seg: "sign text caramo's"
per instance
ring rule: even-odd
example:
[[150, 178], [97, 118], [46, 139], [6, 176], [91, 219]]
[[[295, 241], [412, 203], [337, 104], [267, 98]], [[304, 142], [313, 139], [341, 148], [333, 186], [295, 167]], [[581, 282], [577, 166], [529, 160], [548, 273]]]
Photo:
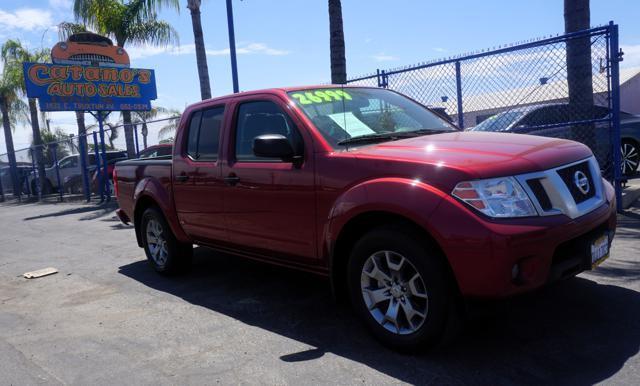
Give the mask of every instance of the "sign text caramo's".
[[155, 77], [153, 70], [145, 69], [118, 68], [75, 65], [64, 65], [44, 63], [24, 63], [24, 70], [28, 96], [38, 98], [42, 109], [46, 111], [65, 109], [83, 110], [86, 105], [102, 105], [111, 110], [148, 110], [150, 100], [156, 99]]

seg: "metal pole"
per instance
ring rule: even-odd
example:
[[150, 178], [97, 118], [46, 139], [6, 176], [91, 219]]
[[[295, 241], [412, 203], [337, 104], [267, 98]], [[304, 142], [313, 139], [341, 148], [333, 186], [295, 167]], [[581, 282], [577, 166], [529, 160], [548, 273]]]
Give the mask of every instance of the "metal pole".
[[622, 202], [621, 171], [620, 114], [620, 96], [619, 65], [620, 57], [618, 36], [618, 26], [611, 21], [609, 24], [611, 44], [611, 91], [611, 105], [613, 125], [613, 141], [612, 141], [614, 160], [614, 184], [616, 196], [617, 209], [618, 213], [623, 211]]
[[90, 202], [90, 189], [88, 172], [87, 167], [87, 159], [86, 138], [86, 134], [78, 136], [78, 144], [80, 155], [80, 164], [82, 172], [83, 184], [83, 189], [85, 197], [87, 202]]
[[456, 60], [455, 65], [456, 79], [457, 107], [457, 111], [458, 125], [460, 129], [464, 129], [463, 105], [462, 95], [461, 74], [460, 62]]
[[236, 56], [235, 38], [233, 18], [232, 0], [227, 0], [226, 2], [228, 25], [228, 30], [230, 50], [231, 62], [232, 77], [233, 85], [233, 92], [238, 93], [239, 91]]
[[34, 152], [34, 148], [33, 147], [29, 149], [29, 150], [32, 163], [32, 172], [36, 179], [34, 179], [35, 192], [31, 192], [31, 185], [29, 182], [29, 178], [27, 178], [27, 188], [29, 191], [31, 195], [35, 195], [37, 196], [39, 201], [42, 199], [39, 185], [37, 181], [39, 181], [37, 170], [35, 166]]
[[101, 145], [102, 160], [103, 186], [103, 190], [106, 201], [110, 201], [110, 196], [111, 194], [108, 183], [108, 169], [106, 153], [104, 130], [103, 120], [106, 116], [106, 113], [104, 116], [102, 111], [98, 111], [97, 116], [99, 128]]
[[96, 169], [95, 167], [96, 176], [98, 180], [98, 189], [100, 196], [101, 202], [104, 201], [104, 188], [101, 169], [100, 155], [99, 144], [97, 134], [94, 130], [93, 134], [94, 148]]
[[53, 144], [48, 145], [52, 147], [52, 153], [53, 161], [55, 166], [57, 183], [59, 194], [59, 199], [62, 203], [63, 199], [63, 187], [61, 183], [59, 168], [57, 156], [57, 148], [58, 144], [56, 143], [51, 143]]
[[0, 202], [4, 202], [5, 200], [3, 187], [2, 182], [2, 176], [0, 173]]
[[136, 157], [139, 158], [139, 144], [138, 133], [138, 129], [137, 124], [135, 124], [133, 125], [134, 131], [135, 144], [136, 152]]

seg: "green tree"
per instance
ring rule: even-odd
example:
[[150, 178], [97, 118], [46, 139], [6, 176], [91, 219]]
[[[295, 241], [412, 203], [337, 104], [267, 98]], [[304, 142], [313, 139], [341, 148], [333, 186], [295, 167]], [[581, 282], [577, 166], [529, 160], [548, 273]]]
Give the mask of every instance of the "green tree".
[[[110, 35], [115, 39], [117, 46], [124, 48], [126, 44], [139, 45], [167, 45], [178, 41], [178, 33], [168, 22], [157, 19], [157, 13], [161, 8], [166, 6], [179, 10], [179, 0], [74, 0], [73, 10], [75, 18], [84, 25], [102, 34]], [[130, 112], [126, 111], [122, 113], [125, 126], [125, 138], [129, 157], [135, 157], [135, 147], [131, 116]], [[72, 30], [70, 29], [62, 33], [66, 34]]]
[[345, 84], [347, 80], [346, 69], [345, 47], [341, 1], [342, 0], [328, 0], [329, 21], [330, 31], [330, 52], [331, 74], [331, 82], [334, 84]]
[[[24, 46], [19, 40], [10, 40], [5, 42], [0, 49], [0, 55], [6, 66], [12, 67], [12, 71], [19, 75], [21, 87], [20, 92], [22, 96], [26, 96], [26, 87], [22, 67], [24, 62], [44, 62], [49, 60], [50, 56], [48, 50], [41, 49], [35, 50], [30, 50]], [[40, 130], [37, 103], [36, 98], [28, 98], [28, 102], [30, 113], [30, 120], [32, 131], [33, 145], [36, 164], [38, 169], [40, 192], [44, 191], [46, 179], [45, 172], [45, 164], [43, 158], [42, 140]]]
[[0, 82], [0, 111], [2, 115], [2, 121], [6, 147], [13, 187], [13, 194], [17, 197], [20, 193], [20, 184], [18, 180], [17, 168], [17, 164], [12, 134], [15, 127], [18, 123], [24, 122], [28, 122], [28, 107], [19, 97], [21, 90], [20, 75], [13, 67], [4, 65]]
[[[168, 109], [167, 113], [169, 117], [162, 127], [159, 129], [158, 135], [159, 143], [164, 143], [173, 142], [173, 138], [177, 129], [180, 119], [181, 115], [180, 111], [173, 109]], [[162, 137], [168, 137], [163, 139]]]
[[[69, 136], [59, 128], [55, 128], [53, 131], [47, 128], [44, 128], [41, 133], [42, 139], [46, 145], [43, 154], [43, 158], [46, 165], [53, 165], [54, 162], [53, 149], [55, 149], [56, 158], [59, 162], [63, 158], [69, 155], [73, 143]], [[55, 142], [55, 147], [51, 144]]]
[[211, 91], [207, 60], [202, 28], [200, 7], [201, 5], [201, 0], [187, 0], [187, 8], [189, 9], [191, 14], [192, 24], [196, 54], [197, 66], [202, 101], [203, 100], [211, 98]]
[[141, 132], [143, 140], [143, 147], [145, 150], [148, 146], [148, 122], [158, 118], [159, 115], [166, 114], [174, 114], [174, 110], [165, 108], [158, 106], [146, 111], [136, 111], [132, 112], [132, 123], [141, 125]]
[[[584, 120], [589, 119], [593, 104], [592, 54], [591, 49], [591, 37], [585, 36], [580, 38], [568, 39], [566, 45], [566, 58], [569, 104], [574, 115], [573, 120]], [[590, 29], [590, 0], [564, 0], [564, 16], [565, 32], [570, 33]], [[596, 153], [595, 129], [594, 125], [573, 125], [572, 130], [572, 137], [584, 143]]]

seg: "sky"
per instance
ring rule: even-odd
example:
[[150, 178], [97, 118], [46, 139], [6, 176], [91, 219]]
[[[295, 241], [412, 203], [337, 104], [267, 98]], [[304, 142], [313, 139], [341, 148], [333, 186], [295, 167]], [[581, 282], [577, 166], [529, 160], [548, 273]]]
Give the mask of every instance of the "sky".
[[[398, 67], [519, 41], [562, 33], [563, 27], [563, 0], [459, 0], [455, 1], [415, 0], [342, 0], [348, 77], [372, 73], [376, 70]], [[250, 90], [271, 87], [328, 83], [330, 79], [328, 10], [326, 0], [233, 0], [235, 30], [240, 90]], [[179, 45], [161, 48], [125, 46], [130, 55], [132, 67], [155, 69], [158, 99], [152, 104], [179, 110], [200, 99], [191, 17], [185, 0], [180, 0], [180, 10], [167, 9], [160, 12], [159, 18], [171, 23], [179, 33]], [[0, 42], [10, 39], [18, 39], [31, 48], [51, 48], [58, 40], [56, 25], [63, 21], [73, 21], [72, 0], [0, 0]], [[232, 92], [225, 0], [202, 0], [201, 15], [213, 96], [225, 95]], [[613, 20], [620, 26], [620, 44], [626, 54], [623, 66], [640, 66], [640, 0], [591, 0], [591, 25], [598, 26]], [[68, 112], [51, 113], [52, 126], [75, 132], [75, 114]], [[28, 147], [31, 139], [29, 127], [17, 127], [13, 136], [16, 149]], [[4, 136], [0, 131], [0, 154], [5, 152]]]

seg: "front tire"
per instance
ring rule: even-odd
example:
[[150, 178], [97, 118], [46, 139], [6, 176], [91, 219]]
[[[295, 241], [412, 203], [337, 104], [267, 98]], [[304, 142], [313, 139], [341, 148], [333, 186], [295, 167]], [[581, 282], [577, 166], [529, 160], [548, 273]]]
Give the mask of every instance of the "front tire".
[[401, 351], [419, 351], [435, 345], [444, 337], [448, 313], [454, 299], [448, 280], [449, 276], [438, 251], [407, 229], [379, 228], [368, 233], [355, 244], [349, 260], [348, 276], [350, 297], [356, 313], [376, 338], [386, 345]]
[[144, 211], [141, 220], [140, 230], [142, 237], [143, 245], [148, 262], [157, 272], [165, 274], [173, 274], [185, 271], [190, 265], [192, 259], [193, 249], [192, 244], [182, 243], [176, 239], [160, 210], [155, 207], [150, 207]]

